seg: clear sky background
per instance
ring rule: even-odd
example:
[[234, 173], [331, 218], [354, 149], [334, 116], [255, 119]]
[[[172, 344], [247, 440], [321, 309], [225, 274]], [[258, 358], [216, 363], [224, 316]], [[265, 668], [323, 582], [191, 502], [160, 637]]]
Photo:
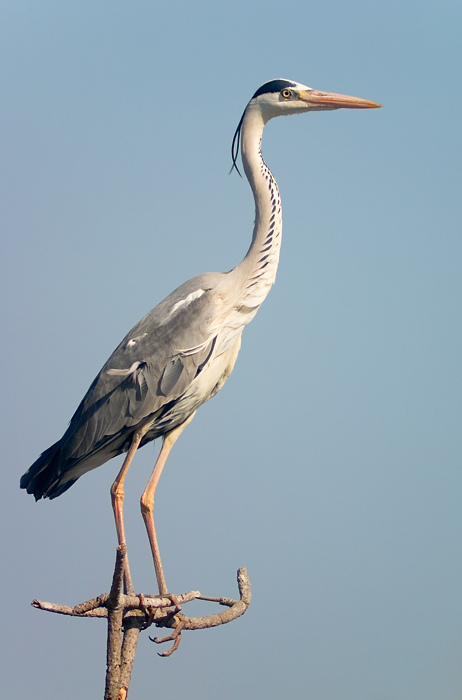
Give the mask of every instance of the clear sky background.
[[[229, 173], [231, 137], [248, 99], [264, 81], [283, 76], [319, 89], [352, 94], [383, 103], [381, 110], [322, 113], [272, 121], [264, 133], [263, 154], [279, 182], [284, 208], [284, 239], [277, 284], [247, 331], [234, 374], [221, 393], [202, 408], [173, 451], [157, 492], [156, 517], [168, 586], [177, 593], [196, 588], [209, 595], [234, 595], [237, 566], [247, 565], [255, 596], [246, 616], [225, 627], [185, 635], [178, 653], [162, 660], [144, 632], [139, 644], [130, 697], [140, 699], [242, 700], [461, 700], [462, 692], [461, 252], [461, 4], [455, 1], [240, 0], [221, 2], [4, 0], [0, 10], [2, 186], [2, 462], [2, 696], [8, 700], [103, 697], [106, 626], [101, 621], [73, 620], [36, 611], [28, 605], [34, 597], [72, 605], [109, 589], [116, 543], [108, 490], [120, 465], [120, 458], [87, 475], [58, 500], [37, 503], [18, 488], [20, 475], [61, 433], [96, 373], [130, 327], [178, 284], [200, 272], [231, 269], [246, 253], [252, 229], [253, 203], [247, 182]], [[159, 447], [150, 444], [138, 454], [125, 484], [128, 543], [136, 591], [153, 592], [155, 579], [138, 503]]]

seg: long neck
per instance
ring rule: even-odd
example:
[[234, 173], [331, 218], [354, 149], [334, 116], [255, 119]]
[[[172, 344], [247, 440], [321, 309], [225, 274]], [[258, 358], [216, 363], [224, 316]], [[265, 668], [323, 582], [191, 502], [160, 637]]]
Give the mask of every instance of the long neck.
[[247, 307], [257, 310], [266, 297], [275, 280], [279, 259], [282, 228], [282, 215], [280, 195], [276, 181], [263, 159], [261, 152], [261, 139], [265, 123], [260, 111], [256, 109], [248, 109], [244, 117], [241, 134], [241, 147], [243, 166], [254, 196], [255, 204], [255, 221], [251, 245], [244, 259], [235, 269], [243, 283], [243, 291], [242, 303]]

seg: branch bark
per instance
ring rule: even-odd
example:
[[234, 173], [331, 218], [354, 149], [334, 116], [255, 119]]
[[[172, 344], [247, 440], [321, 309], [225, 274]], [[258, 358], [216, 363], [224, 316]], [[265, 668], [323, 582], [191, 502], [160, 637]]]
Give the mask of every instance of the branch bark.
[[[121, 673], [122, 627], [124, 610], [122, 597], [124, 570], [126, 555], [126, 545], [118, 545], [117, 554], [112, 586], [107, 600], [108, 622], [107, 647], [107, 656], [106, 679], [104, 700], [122, 700]], [[125, 698], [128, 690], [128, 685], [125, 690]]]

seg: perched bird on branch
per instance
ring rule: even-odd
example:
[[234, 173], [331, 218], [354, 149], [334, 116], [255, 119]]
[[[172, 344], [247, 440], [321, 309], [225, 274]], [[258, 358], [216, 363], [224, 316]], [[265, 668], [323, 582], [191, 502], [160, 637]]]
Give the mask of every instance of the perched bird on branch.
[[[199, 407], [218, 392], [232, 372], [241, 344], [242, 332], [258, 311], [275, 280], [281, 243], [282, 221], [281, 201], [276, 181], [263, 159], [260, 146], [264, 125], [274, 117], [313, 111], [347, 108], [360, 109], [381, 107], [377, 103], [364, 99], [316, 90], [290, 80], [277, 79], [264, 84], [254, 94], [241, 117], [232, 142], [232, 165], [238, 172], [237, 157], [241, 150], [243, 168], [255, 199], [255, 222], [250, 247], [242, 262], [228, 272], [200, 274], [181, 285], [134, 326], [113, 353], [94, 380], [61, 439], [45, 451], [22, 477], [20, 485], [37, 499], [58, 497], [74, 484], [82, 475], [122, 453], [128, 453], [111, 490], [112, 500], [119, 544], [125, 544], [123, 513], [123, 481], [136, 450], [141, 446], [159, 437], [163, 437], [163, 444], [153, 471], [141, 499], [141, 509], [149, 537], [160, 595], [167, 592], [153, 520], [154, 493], [165, 462], [172, 447]], [[128, 565], [124, 571], [127, 591], [133, 590]]]

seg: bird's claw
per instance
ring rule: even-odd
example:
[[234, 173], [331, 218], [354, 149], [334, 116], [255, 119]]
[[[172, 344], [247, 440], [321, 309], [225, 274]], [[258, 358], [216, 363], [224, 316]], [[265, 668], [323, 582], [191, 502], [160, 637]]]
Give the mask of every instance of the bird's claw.
[[159, 637], [148, 637], [151, 641], [157, 644], [161, 644], [166, 642], [173, 641], [172, 647], [168, 650], [164, 652], [158, 652], [158, 655], [162, 657], [169, 657], [178, 647], [180, 643], [182, 630], [186, 622], [186, 617], [182, 616], [178, 616], [176, 619], [177, 623], [174, 630], [171, 635], [166, 636], [161, 638]]
[[177, 649], [181, 640], [181, 633], [187, 618], [180, 614], [181, 606], [176, 595], [169, 593], [165, 593], [162, 597], [168, 598], [174, 607], [165, 616], [162, 621], [162, 626], [170, 626], [173, 620], [174, 631], [169, 635], [161, 638], [159, 637], [148, 637], [151, 641], [157, 644], [161, 644], [166, 642], [173, 641], [172, 647], [168, 650], [164, 652], [158, 652], [158, 655], [162, 657], [168, 657]]

